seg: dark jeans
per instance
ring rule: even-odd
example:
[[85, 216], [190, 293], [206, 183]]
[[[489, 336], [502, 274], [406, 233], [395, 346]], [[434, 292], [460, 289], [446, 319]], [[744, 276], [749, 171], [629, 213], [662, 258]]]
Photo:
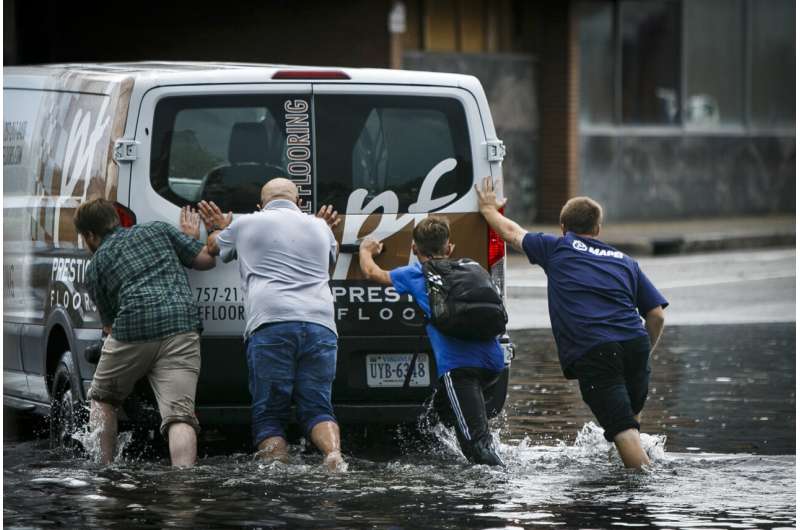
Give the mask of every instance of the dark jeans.
[[494, 449], [487, 418], [486, 403], [491, 388], [498, 380], [500, 373], [481, 368], [464, 367], [451, 370], [441, 377], [434, 401], [435, 412], [445, 424], [451, 427], [455, 426], [459, 444], [464, 455], [470, 462], [478, 464], [503, 465]]
[[252, 398], [252, 433], [255, 447], [265, 439], [277, 436], [286, 438], [285, 429], [290, 417], [292, 401], [296, 406], [297, 419], [307, 436], [315, 425], [323, 421], [335, 421], [331, 401], [331, 391], [336, 369], [337, 337], [330, 329], [320, 325], [304, 322], [279, 322], [260, 326], [249, 338], [246, 345], [249, 374], [249, 385]]
[[642, 336], [632, 340], [608, 343], [597, 346], [572, 364], [571, 369], [578, 379], [583, 399], [591, 409], [600, 424], [605, 429], [604, 436], [609, 442], [622, 431], [633, 428], [638, 430], [640, 426], [634, 417], [642, 410], [647, 397], [651, 369], [649, 360], [651, 344], [648, 336]]

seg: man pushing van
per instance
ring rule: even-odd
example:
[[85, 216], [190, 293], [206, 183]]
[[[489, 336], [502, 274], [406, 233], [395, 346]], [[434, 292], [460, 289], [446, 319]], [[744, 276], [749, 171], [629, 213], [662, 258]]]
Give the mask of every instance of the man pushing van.
[[102, 198], [85, 201], [75, 212], [74, 224], [93, 256], [86, 272], [87, 288], [98, 309], [104, 330], [108, 334], [89, 391], [91, 401], [90, 424], [92, 430], [99, 428], [100, 459], [105, 465], [113, 461], [117, 432], [117, 407], [121, 405], [140, 378], [147, 376], [155, 395], [162, 420], [160, 432], [168, 438], [172, 466], [192, 466], [196, 459], [196, 434], [200, 427], [194, 411], [195, 394], [200, 367], [199, 316], [191, 292], [184, 266], [205, 270], [215, 267], [215, 259], [196, 238], [199, 233], [199, 216], [186, 207], [181, 212], [181, 227], [184, 232], [193, 234], [195, 239], [164, 222], [151, 222], [123, 229], [113, 203]]
[[602, 220], [602, 209], [598, 203], [587, 197], [574, 197], [566, 202], [560, 213], [561, 237], [540, 233], [530, 233], [500, 213], [499, 209], [506, 203], [497, 199], [492, 178], [487, 176], [477, 189], [480, 210], [489, 225], [508, 243], [525, 254], [531, 263], [542, 267], [548, 277], [548, 303], [552, 329], [565, 377], [578, 379], [582, 396], [605, 431], [605, 439], [614, 442], [626, 467], [638, 468], [650, 461], [640, 442], [639, 420], [648, 392], [651, 353], [658, 343], [664, 324], [664, 308], [669, 304], [643, 272], [636, 261], [598, 239]]
[[298, 208], [299, 194], [295, 184], [286, 178], [275, 178], [265, 184], [261, 192], [260, 212], [239, 216], [234, 222], [231, 214], [224, 215], [215, 204], [201, 201], [198, 206], [209, 233], [208, 246], [212, 255], [220, 255], [225, 263], [237, 258], [245, 297], [245, 337], [250, 386], [253, 442], [261, 458], [283, 460], [289, 456], [285, 431], [293, 401], [296, 406], [297, 418], [306, 435], [324, 454], [324, 464], [331, 470], [341, 470], [344, 464], [341, 453], [339, 428], [333, 413], [331, 394], [336, 368], [337, 340], [333, 300], [329, 285], [329, 268], [336, 260], [338, 246], [330, 227], [337, 223], [336, 212], [324, 206], [316, 218], [305, 214]]
[[[504, 367], [504, 357], [497, 336], [504, 331], [507, 316], [500, 297], [485, 270], [473, 260], [449, 260], [455, 246], [450, 241], [449, 223], [445, 217], [431, 216], [422, 220], [413, 230], [412, 252], [419, 259], [415, 263], [388, 271], [377, 265], [373, 259], [383, 251], [383, 243], [367, 238], [361, 244], [359, 252], [360, 267], [366, 279], [395, 288], [398, 294], [410, 294], [429, 321], [426, 329], [436, 361], [439, 383], [434, 402], [437, 415], [449, 426], [456, 426], [456, 435], [463, 454], [472, 463], [488, 465], [503, 465], [497, 454], [489, 428], [484, 394], [495, 384]], [[479, 310], [468, 315], [467, 307]], [[459, 294], [466, 296], [459, 300], [455, 299]]]

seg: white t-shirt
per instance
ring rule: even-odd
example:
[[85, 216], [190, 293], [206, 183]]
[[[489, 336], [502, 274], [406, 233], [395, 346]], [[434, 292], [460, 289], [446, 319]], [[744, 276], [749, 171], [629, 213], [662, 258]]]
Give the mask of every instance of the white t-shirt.
[[329, 267], [336, 260], [337, 244], [332, 232], [324, 220], [304, 213], [290, 200], [277, 199], [269, 202], [262, 211], [240, 216], [216, 237], [222, 259], [225, 263], [237, 258], [245, 298], [246, 338], [263, 323], [298, 321], [315, 323], [326, 327], [336, 333], [333, 299], [329, 285]]

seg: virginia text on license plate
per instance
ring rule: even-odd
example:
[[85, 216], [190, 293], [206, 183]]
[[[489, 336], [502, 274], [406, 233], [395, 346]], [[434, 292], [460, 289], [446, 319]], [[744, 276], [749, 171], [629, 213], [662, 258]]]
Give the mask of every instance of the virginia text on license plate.
[[[367, 354], [366, 359], [367, 387], [402, 387], [404, 383], [409, 366], [413, 356], [412, 354], [400, 353], [396, 354]], [[419, 353], [414, 364], [414, 369], [408, 386], [415, 387], [424, 387], [430, 385], [430, 367], [428, 354]]]

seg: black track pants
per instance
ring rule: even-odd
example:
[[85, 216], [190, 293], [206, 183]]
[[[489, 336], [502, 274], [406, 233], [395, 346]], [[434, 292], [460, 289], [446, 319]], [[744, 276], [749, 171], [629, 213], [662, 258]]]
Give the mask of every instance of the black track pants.
[[500, 373], [480, 368], [456, 368], [441, 376], [434, 401], [434, 405], [439, 418], [447, 425], [455, 428], [462, 452], [469, 461], [476, 464], [503, 465], [494, 449], [488, 425], [486, 406], [486, 398], [491, 388], [498, 380]]

